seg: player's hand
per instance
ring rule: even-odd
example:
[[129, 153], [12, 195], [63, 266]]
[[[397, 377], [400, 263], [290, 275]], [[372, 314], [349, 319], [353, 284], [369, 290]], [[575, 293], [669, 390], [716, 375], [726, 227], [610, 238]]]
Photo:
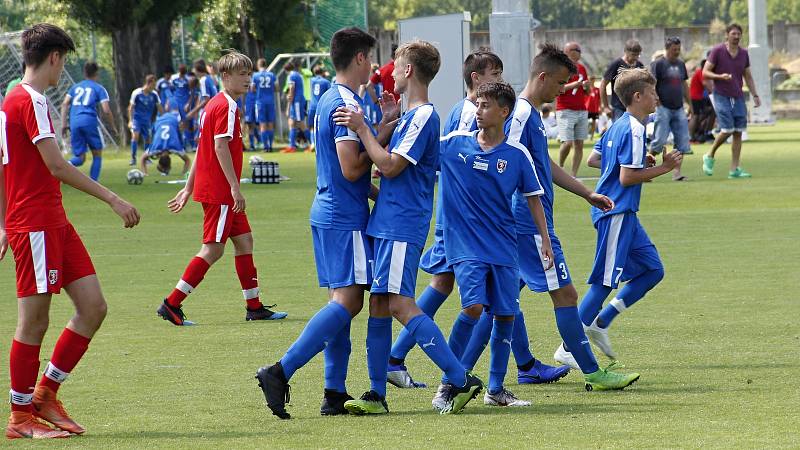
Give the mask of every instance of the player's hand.
[[400, 111], [400, 105], [398, 101], [391, 92], [383, 91], [381, 97], [378, 101], [381, 108], [382, 115], [387, 121], [391, 121], [399, 117]]
[[0, 259], [1, 261], [4, 257], [8, 247], [8, 240], [7, 235], [4, 229], [0, 229]]
[[654, 167], [655, 166], [657, 162], [656, 157], [652, 154], [648, 153], [646, 156], [645, 166], [648, 168], [650, 167]]
[[174, 198], [168, 201], [167, 205], [170, 211], [174, 213], [179, 213], [183, 209], [191, 195], [185, 188], [179, 191]]
[[246, 206], [244, 197], [241, 193], [240, 189], [237, 187], [231, 189], [231, 193], [234, 202], [233, 207], [233, 212], [237, 213], [244, 212]]
[[674, 150], [668, 153], [664, 152], [663, 161], [662, 165], [671, 170], [677, 167], [681, 163], [683, 155], [682, 153], [676, 150]]
[[603, 211], [604, 212], [608, 212], [614, 208], [614, 202], [608, 197], [604, 195], [592, 192], [586, 200], [591, 205]]
[[755, 107], [757, 108], [761, 106], [761, 104], [760, 97], [756, 96], [753, 96], [753, 100], [754, 106]]
[[732, 75], [729, 73], [722, 73], [724, 74], [720, 74], [721, 80], [728, 81], [732, 79]]
[[140, 220], [140, 214], [134, 206], [121, 198], [117, 197], [111, 202], [111, 207], [114, 212], [123, 219], [125, 228], [132, 228], [138, 224]]
[[549, 239], [547, 243], [544, 243], [543, 241], [541, 255], [543, 261], [545, 265], [544, 270], [548, 270], [553, 267], [554, 263], [554, 256], [550, 242], [549, 243]]
[[350, 107], [338, 107], [333, 116], [334, 123], [341, 126], [345, 126], [354, 131], [358, 131], [361, 127], [365, 126], [364, 114], [360, 107], [356, 105], [355, 110]]

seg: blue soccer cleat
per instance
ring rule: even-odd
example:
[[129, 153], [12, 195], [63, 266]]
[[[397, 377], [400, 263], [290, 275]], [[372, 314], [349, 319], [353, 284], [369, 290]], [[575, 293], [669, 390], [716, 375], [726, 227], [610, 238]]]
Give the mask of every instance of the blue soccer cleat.
[[547, 365], [536, 359], [532, 368], [526, 371], [520, 370], [518, 372], [518, 384], [543, 384], [555, 382], [567, 375], [570, 370], [570, 366], [560, 366], [556, 367]]

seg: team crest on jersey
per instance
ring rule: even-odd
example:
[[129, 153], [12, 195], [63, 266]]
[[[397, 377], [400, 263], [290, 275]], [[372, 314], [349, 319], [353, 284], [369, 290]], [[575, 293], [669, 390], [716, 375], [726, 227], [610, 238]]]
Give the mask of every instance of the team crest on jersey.
[[54, 285], [57, 283], [58, 279], [58, 271], [59, 270], [55, 269], [53, 270], [49, 270], [48, 279], [50, 285]]
[[497, 171], [502, 174], [505, 170], [507, 166], [507, 161], [502, 159], [498, 159], [497, 162]]

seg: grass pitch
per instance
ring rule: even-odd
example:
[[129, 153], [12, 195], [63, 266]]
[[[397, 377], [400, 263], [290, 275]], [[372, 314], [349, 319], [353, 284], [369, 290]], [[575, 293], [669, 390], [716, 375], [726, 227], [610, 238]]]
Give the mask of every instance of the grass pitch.
[[[775, 127], [753, 127], [744, 148], [744, 167], [755, 176], [748, 180], [726, 180], [730, 150], [726, 145], [718, 154], [717, 175], [706, 178], [699, 168], [707, 145], [697, 145], [683, 164], [690, 183], [674, 183], [666, 175], [645, 187], [639, 216], [665, 261], [666, 278], [652, 293], [616, 320], [611, 335], [622, 361], [643, 378], [624, 392], [584, 392], [582, 378], [577, 372], [550, 386], [517, 386], [513, 358], [506, 383], [517, 395], [534, 403], [530, 408], [504, 409], [484, 407], [480, 397], [459, 416], [439, 416], [429, 406], [439, 373], [418, 348], [409, 355], [408, 365], [414, 377], [434, 387], [423, 390], [388, 389], [389, 415], [378, 417], [320, 417], [323, 363], [321, 354], [292, 379], [292, 421], [280, 421], [269, 413], [253, 376], [259, 366], [276, 361], [295, 339], [310, 316], [326, 301], [326, 293], [317, 286], [307, 214], [316, 183], [313, 154], [268, 155], [291, 180], [278, 185], [243, 185], [256, 244], [255, 258], [267, 303], [289, 312], [289, 319], [274, 323], [244, 323], [244, 306], [229, 250], [185, 303], [185, 312], [200, 325], [178, 329], [156, 317], [155, 311], [200, 245], [202, 209], [194, 203], [178, 216], [169, 213], [165, 205], [179, 187], [155, 183], [152, 175], [139, 187], [125, 184], [126, 152], [106, 153], [101, 181], [137, 206], [143, 215], [141, 226], [127, 231], [106, 205], [63, 187], [66, 212], [89, 248], [110, 307], [108, 318], [84, 358], [60, 392], [68, 410], [89, 429], [85, 436], [47, 444], [51, 447], [136, 448], [531, 448], [800, 447], [797, 410], [800, 395], [791, 375], [800, 368], [798, 323], [800, 196], [797, 175], [799, 122], [782, 122]], [[554, 219], [578, 292], [584, 294], [596, 240], [585, 202], [557, 188]], [[559, 341], [549, 298], [525, 291], [522, 302], [534, 354], [549, 364]], [[9, 253], [0, 266], [0, 353], [7, 356], [16, 318], [13, 259]], [[365, 358], [366, 312], [355, 320], [348, 387], [355, 397], [369, 387]], [[42, 368], [72, 310], [66, 295], [54, 296], [50, 331], [42, 346]], [[447, 335], [459, 306], [454, 294], [435, 318]], [[484, 355], [476, 370], [486, 380], [488, 357]], [[429, 282], [429, 275], [419, 274], [418, 293]], [[2, 370], [0, 386], [8, 386], [7, 370]], [[598, 172], [584, 167], [580, 175], [596, 176]]]

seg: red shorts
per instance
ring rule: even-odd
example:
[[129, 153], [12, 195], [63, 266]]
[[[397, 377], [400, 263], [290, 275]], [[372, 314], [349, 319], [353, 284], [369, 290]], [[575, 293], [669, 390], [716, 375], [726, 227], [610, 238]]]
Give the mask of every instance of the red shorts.
[[229, 237], [252, 232], [245, 212], [236, 213], [232, 211], [232, 205], [225, 205], [202, 203], [204, 213], [203, 236], [203, 243], [225, 243]]
[[67, 286], [76, 280], [96, 273], [89, 255], [80, 238], [71, 224], [65, 226], [37, 231], [18, 233], [8, 233], [8, 241], [15, 260], [16, 268], [17, 294], [18, 298], [26, 297], [38, 294], [59, 294], [62, 286]]

